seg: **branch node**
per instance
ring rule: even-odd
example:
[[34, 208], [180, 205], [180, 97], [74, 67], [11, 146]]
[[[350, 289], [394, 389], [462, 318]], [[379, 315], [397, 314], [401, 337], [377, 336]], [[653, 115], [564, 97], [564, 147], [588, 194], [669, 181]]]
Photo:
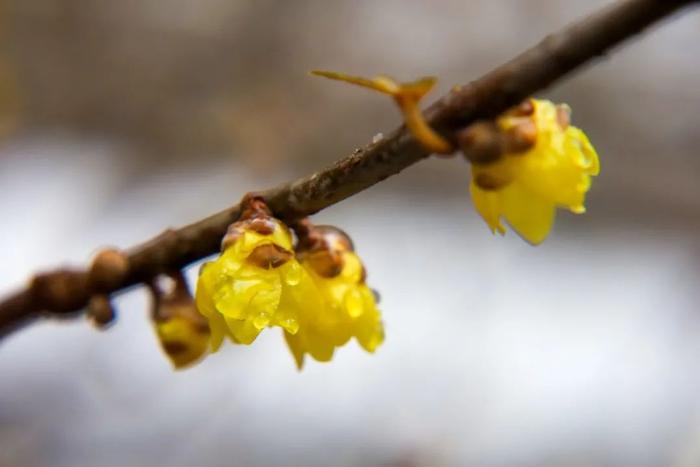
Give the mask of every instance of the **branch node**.
[[129, 260], [125, 253], [117, 249], [109, 248], [100, 251], [94, 259], [88, 272], [90, 288], [96, 291], [108, 291], [116, 289], [123, 283], [129, 272]]
[[61, 271], [39, 274], [33, 278], [30, 288], [33, 300], [42, 311], [50, 315], [62, 316], [69, 315], [81, 309], [89, 299], [88, 286], [88, 274], [78, 271], [59, 270]]

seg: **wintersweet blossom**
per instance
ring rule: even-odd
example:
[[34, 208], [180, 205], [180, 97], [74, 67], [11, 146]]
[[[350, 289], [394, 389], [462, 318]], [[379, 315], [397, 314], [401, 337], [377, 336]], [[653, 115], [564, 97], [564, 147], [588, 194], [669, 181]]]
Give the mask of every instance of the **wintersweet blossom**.
[[383, 342], [384, 334], [380, 313], [377, 308], [374, 294], [365, 283], [366, 273], [360, 260], [353, 250], [352, 244], [345, 233], [336, 228], [328, 226], [312, 226], [307, 222], [305, 226], [305, 236], [300, 240], [299, 253], [299, 261], [312, 279], [320, 295], [321, 301], [313, 303], [318, 309], [307, 307], [300, 315], [300, 327], [296, 335], [285, 331], [285, 337], [299, 368], [303, 367], [304, 355], [308, 354], [318, 361], [327, 361], [332, 358], [335, 348], [342, 346], [354, 337], [365, 350], [371, 353]]
[[164, 294], [156, 282], [150, 284], [153, 300], [152, 319], [157, 337], [162, 348], [168, 358], [176, 369], [182, 369], [190, 366], [201, 360], [208, 352], [210, 336], [210, 331], [207, 321], [197, 310], [184, 277], [181, 273], [174, 273], [170, 277], [174, 282], [174, 287]]
[[531, 114], [507, 113], [497, 119], [495, 123], [501, 132], [506, 133], [519, 126], [533, 129], [534, 144], [522, 151], [506, 152], [494, 161], [483, 163], [473, 162], [470, 190], [475, 207], [493, 232], [505, 233], [503, 219], [529, 243], [538, 244], [546, 238], [552, 228], [557, 206], [578, 214], [585, 212], [585, 196], [591, 185], [591, 177], [598, 175], [600, 169], [598, 155], [583, 131], [569, 124], [570, 109], [566, 106], [558, 106], [549, 101], [531, 99]]
[[[493, 232], [505, 233], [504, 220], [527, 241], [537, 245], [547, 237], [553, 225], [556, 207], [565, 208], [577, 214], [585, 212], [584, 200], [591, 183], [591, 177], [599, 174], [598, 155], [583, 131], [569, 124], [570, 110], [567, 105], [556, 105], [549, 101], [529, 99], [525, 103], [497, 118], [495, 122], [480, 122], [459, 132], [463, 134], [473, 127], [489, 130], [476, 135], [483, 138], [466, 138], [466, 142], [457, 136], [461, 148], [472, 163], [472, 174], [470, 188], [472, 199], [477, 210]], [[312, 71], [312, 74], [361, 86], [391, 95], [402, 111], [406, 126], [416, 139], [429, 151], [440, 154], [452, 154], [455, 150], [448, 140], [429, 126], [419, 107], [419, 101], [435, 84], [435, 78], [430, 77], [407, 83], [399, 83], [383, 75], [370, 79], [329, 71]], [[476, 142], [479, 148], [469, 147]], [[476, 153], [480, 157], [470, 157]]]
[[229, 336], [234, 343], [251, 344], [266, 326], [278, 326], [293, 334], [299, 330], [299, 315], [304, 307], [318, 295], [311, 278], [295, 259], [290, 231], [283, 223], [272, 217], [267, 209], [259, 206], [250, 213], [242, 215], [241, 220], [231, 225], [222, 245], [223, 252], [217, 259], [204, 265], [201, 270], [196, 291], [196, 302], [198, 310], [208, 319], [211, 330], [211, 344], [214, 351], [218, 350], [225, 336]]
[[339, 230], [331, 227], [313, 227], [307, 219], [296, 224], [299, 241], [295, 248], [290, 230], [285, 224], [274, 218], [261, 200], [250, 199], [239, 220], [230, 226], [222, 244], [222, 254], [215, 260], [204, 265], [200, 273], [196, 295], [196, 304], [199, 311], [207, 320], [211, 331], [211, 347], [216, 352], [227, 335], [236, 344], [251, 344], [265, 327], [280, 327], [299, 368], [303, 366], [305, 353], [319, 361], [330, 361], [336, 348], [345, 344], [353, 336], [368, 352], [372, 352], [383, 342], [383, 328], [373, 292], [366, 286], [364, 267], [353, 250], [349, 238]]

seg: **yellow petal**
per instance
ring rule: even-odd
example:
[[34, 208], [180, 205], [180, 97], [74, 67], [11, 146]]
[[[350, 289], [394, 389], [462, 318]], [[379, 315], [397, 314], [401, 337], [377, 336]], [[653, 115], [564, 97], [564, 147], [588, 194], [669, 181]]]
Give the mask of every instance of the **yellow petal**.
[[209, 318], [209, 323], [211, 335], [210, 340], [210, 344], [212, 352], [217, 352], [219, 349], [224, 339], [228, 332], [228, 328], [224, 319], [219, 315], [206, 316]]
[[316, 361], [326, 362], [332, 359], [335, 347], [329, 336], [312, 328], [306, 331], [303, 337], [306, 337], [306, 344], [308, 347], [307, 351]]
[[201, 360], [206, 353], [209, 346], [209, 339], [210, 335], [208, 330], [199, 329], [190, 321], [181, 317], [177, 316], [163, 321], [155, 321], [155, 329], [162, 347], [175, 369], [183, 369]]
[[600, 171], [599, 158], [597, 152], [590, 142], [590, 140], [584, 132], [578, 128], [574, 127], [569, 127], [567, 130], [570, 141], [576, 143], [579, 147], [583, 157], [583, 166], [589, 175], [595, 176], [599, 175]]
[[501, 191], [503, 213], [510, 226], [522, 237], [530, 243], [536, 245], [542, 242], [552, 229], [555, 211], [555, 207], [552, 202], [542, 198], [517, 184], [513, 183]]
[[470, 192], [473, 203], [477, 211], [487, 224], [493, 233], [498, 232], [503, 235], [506, 231], [500, 221], [502, 210], [499, 193], [495, 191], [490, 191], [484, 190], [477, 186], [472, 179], [470, 186]]
[[295, 360], [298, 370], [300, 370], [303, 368], [304, 360], [304, 351], [301, 344], [301, 340], [299, 336], [290, 334], [287, 332], [283, 331], [284, 337], [287, 344]]
[[356, 320], [355, 333], [358, 343], [368, 352], [373, 353], [379, 345], [383, 344], [384, 338], [384, 330], [379, 311], [376, 307], [376, 303], [372, 292], [368, 287], [364, 286], [362, 292], [366, 312]]
[[247, 345], [251, 344], [257, 337], [261, 331], [261, 330], [254, 325], [252, 319], [241, 320], [225, 317], [225, 320], [231, 336], [236, 343]]

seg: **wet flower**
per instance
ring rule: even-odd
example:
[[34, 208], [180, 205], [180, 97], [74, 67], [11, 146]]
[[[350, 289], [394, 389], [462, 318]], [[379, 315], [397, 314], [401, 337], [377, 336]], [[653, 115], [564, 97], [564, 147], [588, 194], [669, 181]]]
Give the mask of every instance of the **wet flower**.
[[197, 310], [182, 273], [178, 272], [170, 277], [174, 280], [174, 289], [164, 294], [155, 283], [150, 285], [154, 300], [152, 315], [155, 330], [162, 348], [176, 369], [182, 369], [192, 365], [202, 359], [208, 351], [210, 334], [209, 327], [207, 321]]
[[298, 317], [304, 307], [312, 306], [318, 300], [313, 281], [295, 259], [290, 231], [283, 223], [273, 217], [262, 200], [254, 198], [243, 203], [245, 207], [239, 221], [232, 224], [222, 242], [222, 254], [214, 261], [205, 264], [200, 273], [196, 294], [196, 303], [200, 312], [208, 319], [212, 334], [211, 343], [214, 351], [218, 350], [225, 336], [229, 336], [234, 343], [251, 344], [266, 326], [279, 326], [292, 335], [298, 331], [300, 324]]
[[591, 184], [591, 177], [599, 173], [598, 155], [583, 131], [569, 124], [570, 109], [564, 105], [556, 105], [549, 101], [530, 99], [512, 111], [506, 113], [496, 120], [497, 135], [503, 138], [493, 138], [499, 150], [494, 152], [482, 151], [481, 155], [491, 154], [495, 156], [479, 160], [470, 146], [489, 138], [479, 138], [477, 126], [467, 130], [465, 153], [472, 161], [472, 177], [470, 189], [476, 209], [492, 230], [503, 234], [505, 230], [501, 220], [505, 219], [514, 230], [530, 243], [537, 244], [544, 240], [552, 228], [556, 207], [566, 208], [575, 213], [585, 213], [585, 196]]
[[306, 220], [299, 223], [296, 229], [300, 239], [297, 250], [300, 263], [312, 278], [321, 299], [313, 306], [305, 307], [300, 316], [300, 327], [296, 334], [285, 332], [286, 340], [299, 368], [303, 366], [305, 353], [320, 361], [328, 361], [332, 358], [335, 348], [342, 346], [354, 337], [365, 350], [372, 353], [383, 342], [384, 336], [380, 313], [377, 308], [374, 295], [365, 282], [365, 270], [359, 258], [355, 253], [349, 237], [343, 232], [336, 228], [328, 226], [314, 226]]

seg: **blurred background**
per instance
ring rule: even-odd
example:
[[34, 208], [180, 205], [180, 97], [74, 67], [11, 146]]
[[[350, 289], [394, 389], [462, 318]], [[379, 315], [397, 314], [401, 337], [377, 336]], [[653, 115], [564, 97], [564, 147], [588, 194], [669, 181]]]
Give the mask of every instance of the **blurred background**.
[[[584, 217], [560, 212], [552, 236], [535, 249], [510, 232], [504, 238], [492, 236], [472, 208], [468, 193], [468, 165], [460, 159], [426, 161], [316, 216], [318, 222], [337, 224], [351, 233], [368, 268], [370, 285], [381, 291], [387, 340], [373, 357], [352, 343], [338, 351], [332, 364], [309, 363], [299, 374], [277, 329], [265, 331], [252, 347], [229, 346], [191, 370], [175, 373], [161, 354], [147, 319], [148, 296], [140, 289], [117, 298], [120, 320], [103, 334], [82, 321], [38, 324], [0, 342], [0, 467], [9, 466], [493, 466], [700, 466], [700, 182], [698, 115], [700, 111], [700, 11], [671, 20], [634, 43], [541, 94], [573, 106], [573, 123], [585, 129], [601, 155], [602, 172], [593, 185]], [[308, 77], [308, 69], [324, 68], [366, 75], [385, 73], [406, 80], [425, 75], [440, 76], [435, 98], [455, 84], [471, 81], [561, 26], [605, 4], [608, 0], [360, 0], [356, 1], [186, 0], [1, 0], [0, 5], [0, 293], [20, 287], [33, 271], [58, 264], [82, 264], [102, 245], [126, 247], [229, 206], [245, 193], [297, 177], [334, 161], [399, 124], [398, 113], [388, 99], [357, 88]]]

